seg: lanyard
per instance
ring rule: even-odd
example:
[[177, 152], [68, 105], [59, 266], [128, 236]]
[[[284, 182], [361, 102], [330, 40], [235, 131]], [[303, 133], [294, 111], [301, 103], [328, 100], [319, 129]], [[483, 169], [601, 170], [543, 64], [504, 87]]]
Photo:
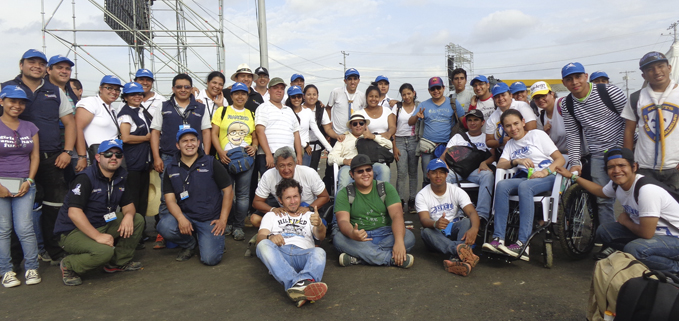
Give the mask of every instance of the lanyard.
[[187, 174], [184, 180], [183, 185], [183, 191], [186, 192], [187, 190], [187, 186], [190, 184], [189, 181], [188, 181], [192, 172], [198, 169], [198, 166], [196, 166], [189, 169]]
[[189, 107], [191, 106], [187, 106], [183, 113], [180, 112], [175, 100], [176, 99], [172, 99], [172, 103], [174, 108], [178, 115], [182, 118], [183, 122], [184, 125], [188, 125], [188, 117]]
[[344, 91], [345, 95], [346, 94], [348, 102], [348, 119], [352, 118], [351, 117], [352, 111], [352, 105], [354, 101], [356, 94], [356, 92], [350, 97], [348, 92], [345, 86]]
[[115, 116], [115, 113], [111, 108], [110, 113], [106, 104], [104, 103], [102, 103], [103, 106], [106, 112], [111, 118], [113, 122], [117, 129], [117, 138], [120, 139], [121, 137], [121, 133], [119, 125]]
[[110, 200], [113, 187], [113, 179], [112, 179], [110, 184], [107, 185], [107, 201], [106, 203], [109, 214], [111, 211], [111, 207]]

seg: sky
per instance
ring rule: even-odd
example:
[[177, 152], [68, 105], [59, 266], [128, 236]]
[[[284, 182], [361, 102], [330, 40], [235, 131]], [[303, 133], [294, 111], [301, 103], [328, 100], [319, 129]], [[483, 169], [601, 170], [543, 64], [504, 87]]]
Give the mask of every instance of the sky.
[[[468, 71], [468, 80], [479, 74], [505, 79], [558, 79], [563, 66], [572, 61], [581, 62], [589, 73], [599, 70], [607, 72], [614, 84], [625, 90], [624, 72], [629, 70], [629, 93], [640, 88], [643, 82], [637, 62], [648, 51], [667, 52], [674, 39], [668, 26], [679, 19], [679, 5], [670, 0], [638, 1], [611, 0], [554, 2], [516, 1], [382, 0], [268, 0], [266, 6], [270, 75], [288, 81], [293, 73], [303, 73], [307, 83], [319, 86], [321, 100], [326, 102], [331, 90], [343, 85], [343, 51], [347, 53], [345, 66], [358, 69], [361, 75], [360, 91], [379, 75], [388, 76], [391, 84], [389, 96], [398, 99], [398, 87], [405, 82], [412, 83], [422, 100], [429, 98], [426, 90], [427, 80], [434, 76], [446, 77], [445, 45], [453, 43], [473, 52], [473, 71]], [[5, 80], [18, 75], [18, 62], [24, 51], [30, 48], [43, 49], [42, 18], [49, 19], [48, 29], [72, 29], [72, 2], [75, 1], [76, 29], [111, 30], [103, 21], [103, 13], [93, 3], [104, 5], [104, 0], [64, 0], [59, 8], [57, 0], [44, 0], [44, 10], [40, 0], [4, 2], [0, 22], [3, 49], [0, 55], [0, 73]], [[125, 44], [118, 36], [111, 32], [76, 32], [77, 42], [86, 49], [78, 51], [86, 57], [79, 58], [76, 71], [85, 88], [85, 95], [95, 94], [102, 75], [114, 72], [129, 81], [131, 65], [127, 48], [117, 47], [96, 47]], [[225, 74], [228, 79], [241, 63], [247, 63], [253, 70], [260, 64], [256, 1], [224, 0], [224, 12]], [[188, 54], [190, 69], [201, 75], [218, 68], [216, 47], [195, 48], [198, 55]], [[213, 25], [218, 26], [218, 0], [184, 0], [185, 5]], [[45, 37], [46, 55], [64, 54], [73, 59], [74, 54], [56, 38], [72, 41], [73, 32], [53, 31]], [[169, 29], [176, 29], [174, 13], [160, 10], [168, 5], [157, 0], [153, 6], [155, 17]], [[157, 84], [161, 94], [170, 92], [170, 82], [160, 79]], [[156, 60], [156, 70], [171, 71]], [[158, 35], [154, 40], [160, 43], [172, 40]], [[191, 40], [196, 43], [207, 43], [204, 38]], [[174, 48], [165, 48], [166, 52], [174, 54]]]

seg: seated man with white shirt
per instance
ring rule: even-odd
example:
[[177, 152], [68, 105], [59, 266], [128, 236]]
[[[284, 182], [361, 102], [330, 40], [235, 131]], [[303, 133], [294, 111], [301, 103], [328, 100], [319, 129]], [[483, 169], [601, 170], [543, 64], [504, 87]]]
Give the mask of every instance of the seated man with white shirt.
[[[476, 209], [479, 215], [487, 221], [490, 213], [490, 206], [492, 202], [492, 192], [494, 189], [494, 170], [489, 167], [494, 161], [494, 149], [487, 148], [486, 141], [486, 136], [482, 131], [485, 123], [483, 113], [477, 109], [473, 109], [466, 113], [466, 120], [469, 131], [465, 134], [469, 139], [470, 143], [464, 138], [462, 134], [457, 134], [450, 139], [445, 149], [455, 146], [467, 146], [471, 147], [471, 142], [481, 151], [488, 151], [489, 157], [484, 161], [477, 164], [478, 168], [466, 177], [461, 176], [452, 170], [448, 173], [446, 182], [454, 184], [464, 180], [480, 185], [479, 186], [477, 205]], [[445, 165], [445, 153], [440, 156]]]

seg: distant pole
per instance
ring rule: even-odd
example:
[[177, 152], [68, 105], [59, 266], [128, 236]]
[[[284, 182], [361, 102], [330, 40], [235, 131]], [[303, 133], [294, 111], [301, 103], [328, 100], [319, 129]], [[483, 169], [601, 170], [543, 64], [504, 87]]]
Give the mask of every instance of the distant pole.
[[350, 54], [344, 51], [341, 51], [341, 52], [343, 56], [343, 61], [345, 62], [341, 63], [344, 67], [344, 72], [346, 73], [347, 68], [346, 65], [346, 57]]
[[265, 0], [257, 0], [258, 6], [258, 26], [259, 36], [260, 58], [260, 66], [264, 67], [269, 69], [268, 60], [268, 51], [267, 32], [266, 21]]
[[636, 71], [622, 71], [624, 72], [620, 72], [620, 74], [625, 74], [625, 76], [623, 76], [624, 81], [625, 79], [626, 93], [627, 97], [629, 98], [629, 88], [628, 84], [629, 78], [629, 73], [633, 73]]

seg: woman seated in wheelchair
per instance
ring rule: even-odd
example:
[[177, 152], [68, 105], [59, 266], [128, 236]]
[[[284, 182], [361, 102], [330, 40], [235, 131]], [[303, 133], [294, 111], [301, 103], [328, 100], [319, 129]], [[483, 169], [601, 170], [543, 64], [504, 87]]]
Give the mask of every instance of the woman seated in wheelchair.
[[[494, 229], [492, 241], [483, 245], [483, 249], [516, 257], [525, 249], [520, 259], [529, 261], [528, 241], [531, 234], [534, 216], [534, 196], [552, 189], [555, 178], [557, 166], [562, 166], [566, 163], [564, 158], [549, 136], [544, 131], [538, 130], [525, 131], [524, 127], [525, 122], [520, 112], [516, 110], [510, 109], [501, 114], [500, 122], [511, 139], [507, 143], [497, 165], [498, 169], [509, 169], [518, 166], [518, 170], [513, 178], [499, 181], [495, 189], [495, 200]], [[509, 210], [509, 195], [519, 195], [519, 223], [518, 240], [510, 245], [505, 244], [505, 236]]]

